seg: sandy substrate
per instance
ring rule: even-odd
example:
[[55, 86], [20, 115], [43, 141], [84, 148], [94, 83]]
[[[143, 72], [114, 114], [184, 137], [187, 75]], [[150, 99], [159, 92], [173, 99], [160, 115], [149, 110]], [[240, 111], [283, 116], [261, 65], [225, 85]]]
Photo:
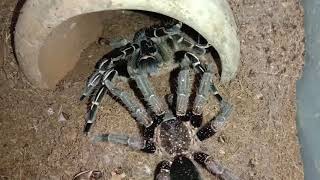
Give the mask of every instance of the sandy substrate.
[[[298, 179], [303, 179], [303, 172], [298, 143], [295, 119], [296, 106], [295, 101], [295, 84], [300, 75], [303, 64], [304, 39], [303, 34], [303, 13], [301, 5], [296, 0], [272, 0], [266, 1], [240, 0], [230, 0], [239, 29], [239, 35], [241, 42], [241, 64], [237, 78], [227, 84], [218, 84], [219, 91], [234, 105], [235, 109], [230, 118], [230, 123], [218, 134], [204, 143], [201, 148], [231, 169], [243, 179]], [[93, 144], [82, 134], [86, 105], [78, 100], [86, 79], [92, 70], [94, 63], [111, 47], [103, 47], [94, 43], [84, 51], [76, 68], [59, 84], [55, 90], [41, 90], [32, 88], [20, 71], [12, 53], [10, 29], [12, 13], [18, 0], [1, 0], [0, 5], [0, 127], [0, 179], [69, 179], [77, 172], [84, 169], [98, 169], [104, 172], [105, 179], [109, 179], [113, 170], [120, 168], [126, 175], [126, 179], [152, 179], [155, 166], [160, 161], [161, 157], [140, 153], [121, 146], [109, 144]], [[111, 98], [106, 96], [99, 113], [97, 122], [93, 129], [94, 133], [103, 133], [110, 132], [137, 135], [138, 131], [136, 125], [126, 110]], [[104, 34], [106, 38], [111, 40], [120, 37], [130, 38], [139, 28], [153, 24], [157, 20], [147, 15], [131, 12], [118, 12], [113, 19], [115, 25], [106, 27]], [[157, 91], [162, 95], [169, 93], [167, 76], [161, 76], [154, 79], [161, 83], [154, 84]], [[68, 119], [62, 122], [58, 121], [59, 110], [67, 114]], [[209, 106], [206, 112], [206, 119], [214, 114], [210, 112], [216, 108]], [[206, 172], [202, 171], [206, 180], [211, 178]]]

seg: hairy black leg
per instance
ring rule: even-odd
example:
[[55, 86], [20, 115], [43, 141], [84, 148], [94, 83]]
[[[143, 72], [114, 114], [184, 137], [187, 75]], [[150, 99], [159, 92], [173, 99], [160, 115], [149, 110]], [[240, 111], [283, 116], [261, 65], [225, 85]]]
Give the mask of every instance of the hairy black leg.
[[85, 88], [80, 98], [80, 102], [81, 101], [85, 98], [91, 95], [94, 91], [100, 82], [100, 81], [102, 77], [102, 76], [101, 72], [97, 71], [95, 71], [88, 80]]
[[[100, 104], [107, 90], [107, 89], [104, 85], [104, 83], [102, 83], [98, 91], [97, 92], [92, 100], [90, 108], [88, 110], [86, 120], [86, 124], [84, 130], [85, 134], [89, 132], [92, 125], [96, 119], [96, 116], [99, 104]], [[116, 74], [116, 71], [112, 69], [109, 70], [103, 74], [103, 76], [101, 79], [102, 82], [103, 82], [108, 79], [110, 80], [113, 79]]]
[[107, 89], [105, 88], [107, 87], [102, 86], [97, 92], [95, 96], [87, 113], [87, 118], [86, 123], [84, 128], [84, 132], [87, 133], [89, 132], [93, 123], [95, 122], [96, 118], [97, 111], [98, 107], [102, 100], [104, 95], [105, 95]]
[[225, 101], [221, 101], [220, 104], [220, 110], [217, 116], [214, 118], [208, 123], [198, 130], [197, 134], [196, 134], [199, 140], [202, 141], [209, 138], [218, 132], [226, 123], [232, 111], [232, 107], [229, 103]]
[[108, 90], [111, 94], [117, 98], [119, 98], [121, 101], [129, 111], [131, 114], [135, 119], [137, 123], [141, 125], [146, 127], [150, 126], [153, 122], [151, 117], [148, 114], [144, 108], [137, 102], [132, 99], [128, 93], [116, 87], [112, 81], [108, 79], [107, 78], [104, 82], [104, 84], [108, 89]]
[[156, 171], [155, 180], [169, 180], [171, 179], [170, 174], [170, 170], [172, 162], [168, 161], [164, 160], [166, 161], [163, 161], [159, 163]]
[[[202, 123], [203, 119], [202, 112], [203, 107], [207, 101], [208, 97], [208, 93], [210, 88], [209, 85], [212, 79], [212, 72], [203, 67], [198, 57], [193, 54], [189, 52], [185, 52], [182, 60], [180, 63], [183, 67], [187, 66], [192, 65], [196, 72], [202, 75], [201, 79], [193, 105], [193, 108], [188, 110], [187, 108], [188, 106], [189, 96], [188, 92], [190, 91], [190, 85], [186, 84], [189, 82], [189, 75], [186, 70], [183, 70], [179, 73], [178, 78], [177, 102], [177, 115], [180, 119], [185, 121], [190, 120], [191, 124], [195, 127], [200, 127]], [[183, 113], [179, 112], [178, 110], [184, 110]], [[179, 116], [181, 113], [184, 116]], [[181, 101], [184, 100], [184, 102]]]
[[187, 62], [183, 61], [180, 66], [181, 66], [179, 74], [178, 73], [177, 84], [178, 84], [176, 92], [176, 115], [179, 116], [185, 116], [187, 112], [189, 102], [189, 98], [191, 90], [190, 75], [189, 66]]
[[135, 44], [128, 43], [128, 44], [120, 48], [115, 49], [110, 52], [98, 61], [96, 64], [95, 70], [90, 77], [87, 82], [83, 92], [80, 98], [80, 100], [82, 100], [92, 94], [102, 82], [101, 81], [101, 77], [104, 76], [105, 72], [109, 69], [114, 68], [116, 63], [120, 60], [122, 59], [127, 60], [127, 58], [139, 49], [139, 46]]
[[161, 116], [162, 115], [166, 112], [166, 108], [164, 104], [160, 98], [159, 97], [154, 91], [153, 87], [152, 87], [150, 82], [146, 74], [134, 74], [130, 76], [135, 80], [135, 81], [144, 98], [144, 99], [148, 104], [152, 110], [157, 116]]
[[145, 35], [146, 33], [147, 38], [160, 38], [166, 36], [171, 36], [176, 34], [180, 34], [181, 32], [182, 23], [180, 22], [179, 22], [175, 24], [167, 27], [155, 27], [147, 28], [145, 31]]
[[199, 44], [191, 39], [186, 37], [183, 33], [179, 33], [181, 34], [175, 34], [169, 37], [168, 40], [172, 47], [177, 51], [189, 51], [198, 55], [199, 56], [201, 56], [205, 54], [210, 46], [209, 44], [205, 45], [201, 44]]
[[156, 149], [155, 143], [153, 141], [149, 140], [145, 140], [144, 138], [140, 137], [131, 137], [126, 135], [120, 134], [103, 134], [101, 135], [95, 136], [93, 139], [94, 142], [110, 142], [112, 143], [125, 145], [130, 147], [134, 149], [142, 150], [143, 152], [150, 153], [154, 153]]
[[218, 162], [216, 161], [210, 156], [209, 155], [202, 152], [195, 152], [193, 155], [195, 161], [199, 163], [200, 164], [212, 174], [217, 176], [222, 180], [239, 180], [239, 178], [235, 175], [228, 169], [224, 167]]
[[[232, 109], [230, 104], [228, 104], [218, 92], [217, 89], [212, 81], [213, 72], [207, 70], [210, 66], [210, 65], [206, 68], [202, 65], [200, 59], [194, 54], [189, 52], [185, 52], [184, 59], [187, 59], [192, 65], [195, 70], [202, 76], [201, 79], [200, 86], [198, 90], [198, 94], [201, 96], [197, 96], [194, 104], [197, 105], [202, 104], [202, 107], [205, 102], [206, 98], [203, 97], [207, 97], [209, 92], [210, 92], [210, 94], [214, 95], [219, 102], [220, 106], [220, 114], [216, 117], [214, 121], [217, 122], [225, 121], [225, 119], [229, 116], [231, 109]], [[209, 124], [211, 125], [206, 125], [199, 131], [198, 136], [201, 139], [205, 139], [215, 134], [216, 130], [213, 129], [212, 126], [214, 127], [217, 125], [213, 125]], [[200, 127], [201, 123], [200, 124], [200, 120], [202, 120], [202, 113], [198, 110], [202, 108], [197, 107], [194, 106], [192, 113], [191, 112], [190, 117], [193, 121], [198, 119], [198, 121], [195, 121], [196, 127]], [[199, 91], [203, 91], [200, 94]], [[217, 123], [220, 124], [222, 123]]]
[[193, 104], [193, 108], [192, 110], [193, 114], [198, 115], [204, 114], [203, 113], [203, 111], [204, 107], [207, 103], [210, 93], [210, 86], [212, 83], [212, 78], [213, 74], [212, 69], [212, 65], [209, 65], [205, 72], [202, 74], [199, 86], [198, 85], [196, 96]]
[[[205, 73], [206, 69], [205, 68], [201, 63], [200, 59], [195, 55], [189, 52], [186, 52], [185, 54], [185, 58], [189, 59], [190, 63], [191, 62], [193, 67], [197, 72], [201, 74]], [[221, 102], [223, 99], [221, 95], [219, 93], [216, 87], [212, 81], [211, 85], [211, 89], [210, 90], [212, 94], [216, 97], [219, 102]]]
[[115, 65], [113, 64], [120, 60], [124, 59], [125, 60], [131, 55], [139, 49], [139, 46], [136, 44], [128, 43], [128, 44], [120, 48], [114, 49], [110, 52], [107, 54], [96, 63], [96, 67], [95, 68], [99, 70], [106, 70], [113, 66]]

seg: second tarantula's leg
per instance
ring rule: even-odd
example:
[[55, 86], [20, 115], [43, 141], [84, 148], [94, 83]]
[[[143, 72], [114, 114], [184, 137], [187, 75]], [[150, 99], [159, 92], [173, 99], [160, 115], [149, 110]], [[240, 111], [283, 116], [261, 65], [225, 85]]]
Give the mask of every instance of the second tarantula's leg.
[[108, 79], [107, 78], [104, 82], [104, 84], [107, 88], [111, 94], [120, 99], [121, 101], [127, 108], [129, 110], [131, 114], [136, 120], [139, 124], [147, 127], [151, 125], [153, 121], [152, 120], [152, 119], [148, 114], [145, 109], [141, 106], [139, 106], [139, 103], [134, 101], [127, 92], [125, 92], [115, 87], [115, 85]]
[[204, 153], [200, 152], [197, 152], [193, 154], [194, 160], [205, 167], [210, 173], [217, 176], [222, 180], [240, 180], [237, 176], [233, 174], [230, 170], [224, 167], [210, 156]]
[[168, 161], [163, 161], [161, 162], [160, 162], [158, 166], [159, 166], [159, 171], [155, 178], [155, 180], [169, 180], [171, 179], [170, 174], [170, 170], [172, 162]]
[[155, 144], [153, 141], [149, 140], [145, 140], [144, 138], [140, 137], [131, 137], [126, 135], [120, 134], [104, 134], [96, 136], [93, 139], [94, 142], [109, 142], [119, 144], [126, 145], [134, 149], [142, 150], [143, 151], [149, 153], [154, 153], [156, 149]]
[[191, 87], [190, 86], [190, 82], [189, 77], [190, 75], [189, 66], [187, 62], [183, 60], [181, 64], [181, 69], [178, 75], [177, 83], [178, 83], [177, 91], [176, 110], [176, 115], [179, 116], [185, 116], [187, 111], [188, 107], [190, 92]]
[[134, 74], [132, 78], [134, 79], [143, 96], [145, 100], [158, 117], [164, 114], [166, 110], [165, 106], [161, 100], [155, 93], [148, 79], [146, 74]]

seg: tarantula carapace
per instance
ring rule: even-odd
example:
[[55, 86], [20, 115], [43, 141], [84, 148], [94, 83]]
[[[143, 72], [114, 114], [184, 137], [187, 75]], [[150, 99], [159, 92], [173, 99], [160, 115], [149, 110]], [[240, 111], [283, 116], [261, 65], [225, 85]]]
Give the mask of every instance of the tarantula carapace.
[[[215, 134], [225, 123], [232, 109], [230, 104], [220, 96], [213, 82], [213, 62], [204, 60], [210, 46], [202, 36], [198, 35], [196, 40], [192, 39], [181, 30], [183, 24], [179, 22], [160, 26], [156, 26], [140, 30], [135, 35], [132, 42], [125, 44], [121, 44], [97, 62], [94, 72], [89, 78], [81, 98], [89, 97], [90, 104], [88, 110], [84, 132], [88, 133], [96, 118], [97, 109], [103, 97], [107, 92], [120, 101], [128, 110], [144, 132], [140, 137], [132, 137], [121, 134], [104, 134], [93, 137], [96, 142], [109, 142], [121, 144], [150, 153], [160, 153], [173, 160], [168, 159], [159, 164], [159, 170], [155, 176], [156, 180], [179, 179], [200, 179], [199, 174], [192, 161], [196, 161], [204, 167], [211, 173], [224, 180], [234, 180], [238, 179], [231, 171], [221, 165], [210, 156], [200, 151], [197, 144]], [[175, 78], [177, 91], [167, 96], [167, 104], [155, 92], [149, 77], [159, 73], [164, 67], [178, 70], [178, 74]], [[215, 96], [220, 104], [219, 114], [208, 123], [202, 127], [202, 119], [203, 109], [207, 102], [210, 95]], [[135, 101], [129, 93], [117, 87], [117, 83], [122, 81], [133, 81], [147, 105], [146, 107]], [[190, 78], [192, 69], [200, 78], [193, 102], [189, 102], [191, 95], [191, 85]], [[189, 170], [184, 168], [189, 166]]]

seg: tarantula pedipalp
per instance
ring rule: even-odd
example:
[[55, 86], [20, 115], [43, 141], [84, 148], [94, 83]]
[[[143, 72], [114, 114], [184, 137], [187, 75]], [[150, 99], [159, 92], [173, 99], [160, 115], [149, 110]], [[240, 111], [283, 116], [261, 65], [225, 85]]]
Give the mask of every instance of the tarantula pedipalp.
[[[95, 120], [98, 107], [104, 95], [107, 91], [122, 102], [140, 126], [144, 128], [144, 133], [139, 137], [131, 137], [126, 135], [116, 134], [105, 134], [94, 137], [94, 140], [98, 142], [109, 142], [122, 144], [149, 153], [159, 153], [169, 158], [174, 158], [173, 162], [167, 160], [160, 163], [160, 168], [159, 173], [156, 177], [157, 180], [181, 178], [186, 179], [199, 179], [200, 177], [191, 159], [202, 165], [210, 172], [225, 180], [234, 180], [238, 179], [228, 169], [224, 168], [210, 156], [204, 153], [199, 151], [198, 144], [202, 141], [214, 135], [225, 123], [232, 109], [231, 105], [220, 96], [213, 83], [213, 67], [212, 62], [205, 64], [203, 58], [210, 46], [207, 42], [202, 40], [197, 42], [190, 40], [181, 30], [182, 23], [169, 26], [148, 28], [137, 32], [132, 42], [115, 49], [104, 57], [97, 63], [95, 71], [88, 80], [87, 84], [81, 99], [95, 94], [88, 112], [84, 130], [87, 134]], [[168, 97], [168, 105], [164, 103], [154, 90], [150, 82], [148, 77], [157, 73], [165, 64], [170, 64], [171, 69], [178, 68], [179, 72], [176, 78], [177, 82], [177, 88], [175, 92]], [[125, 67], [125, 73], [137, 86], [147, 104], [147, 108], [150, 108], [151, 113], [137, 102], [133, 100], [129, 93], [116, 87], [118, 82], [125, 78], [119, 78], [119, 67]], [[203, 109], [210, 95], [214, 95], [218, 100], [220, 104], [220, 113], [207, 124], [201, 127]], [[189, 109], [189, 102], [191, 91], [190, 72], [192, 69], [201, 76], [200, 80], [192, 107]], [[180, 164], [188, 164], [192, 167], [193, 175], [181, 173], [175, 176], [176, 167]], [[183, 55], [178, 59], [174, 56], [177, 51]]]

